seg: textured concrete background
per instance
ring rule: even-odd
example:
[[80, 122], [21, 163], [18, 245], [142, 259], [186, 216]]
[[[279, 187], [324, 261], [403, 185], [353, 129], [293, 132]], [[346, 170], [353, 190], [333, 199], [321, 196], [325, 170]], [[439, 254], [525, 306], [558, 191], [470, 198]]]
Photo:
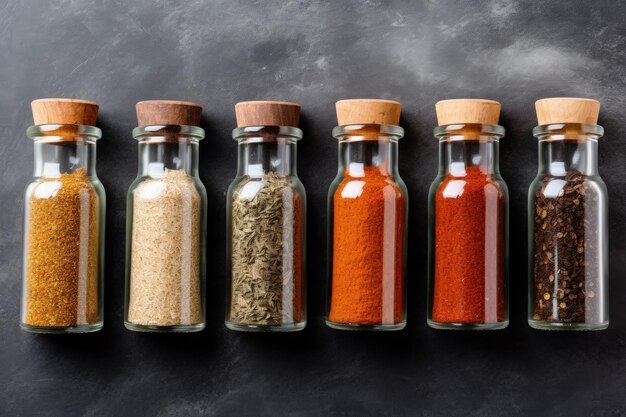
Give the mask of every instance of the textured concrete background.
[[[385, 0], [328, 2], [306, 1], [40, 1], [3, 0], [0, 13], [0, 415], [161, 415], [294, 415], [345, 416], [381, 415], [626, 416], [626, 281], [625, 276], [626, 120], [626, 5], [625, 1], [523, 2], [491, 1], [434, 1], [417, 4]], [[75, 97], [99, 101], [104, 138], [98, 145], [98, 172], [108, 194], [107, 223], [105, 328], [98, 334], [49, 337], [21, 332], [18, 327], [22, 242], [23, 190], [32, 172], [32, 146], [24, 131], [32, 123], [29, 102], [38, 97]], [[136, 144], [132, 137], [135, 101], [158, 98], [191, 100], [204, 104], [207, 136], [201, 146], [201, 176], [209, 192], [208, 325], [204, 333], [184, 335], [150, 335], [128, 332], [123, 326], [125, 192], [136, 174]], [[511, 192], [511, 325], [506, 331], [473, 333], [434, 331], [425, 326], [427, 191], [436, 171], [437, 147], [432, 135], [435, 100], [461, 97], [480, 97], [501, 100], [507, 137], [501, 141], [501, 168]], [[400, 169], [410, 191], [409, 325], [401, 332], [381, 334], [344, 333], [326, 328], [322, 321], [325, 299], [325, 205], [327, 188], [336, 172], [336, 143], [329, 133], [335, 124], [334, 101], [358, 96], [400, 99], [406, 136], [400, 143]], [[556, 333], [531, 330], [526, 323], [526, 191], [535, 174], [537, 145], [530, 132], [535, 123], [533, 103], [538, 98], [562, 95], [592, 97], [602, 101], [601, 121], [607, 133], [600, 145], [600, 169], [610, 191], [611, 327], [598, 333]], [[236, 101], [248, 99], [290, 99], [302, 104], [304, 137], [299, 150], [299, 172], [309, 194], [309, 327], [299, 334], [239, 334], [224, 329], [224, 193], [236, 170], [236, 145], [230, 138]]]

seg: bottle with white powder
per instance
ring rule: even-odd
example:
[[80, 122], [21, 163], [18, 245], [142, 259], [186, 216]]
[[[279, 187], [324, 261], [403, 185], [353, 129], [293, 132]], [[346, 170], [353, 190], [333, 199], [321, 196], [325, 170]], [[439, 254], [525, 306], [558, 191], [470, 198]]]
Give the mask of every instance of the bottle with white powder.
[[133, 131], [133, 135], [139, 142], [139, 165], [138, 176], [128, 191], [127, 230], [127, 248], [125, 325], [129, 330], [152, 332], [189, 332], [202, 330], [205, 326], [204, 280], [205, 268], [204, 254], [206, 221], [206, 191], [198, 176], [198, 143], [204, 136], [204, 130], [199, 126], [202, 108], [195, 103], [159, 100], [137, 102], [138, 127]]

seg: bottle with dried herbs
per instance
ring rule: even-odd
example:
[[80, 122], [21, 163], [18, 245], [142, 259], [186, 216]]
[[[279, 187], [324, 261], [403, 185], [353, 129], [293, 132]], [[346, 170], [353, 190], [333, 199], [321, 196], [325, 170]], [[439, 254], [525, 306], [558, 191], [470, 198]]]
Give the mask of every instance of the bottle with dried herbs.
[[35, 125], [27, 129], [27, 135], [34, 140], [34, 178], [27, 188], [25, 196], [24, 259], [23, 270], [23, 294], [21, 308], [21, 328], [27, 331], [41, 333], [76, 333], [97, 331], [103, 327], [103, 251], [105, 204], [105, 191], [95, 172], [96, 142], [101, 136], [101, 131], [95, 126], [99, 105], [90, 101], [67, 99], [41, 99], [31, 102]]
[[199, 141], [204, 138], [204, 130], [199, 127], [202, 107], [196, 103], [162, 100], [137, 102], [136, 108], [139, 127], [133, 129], [133, 136], [139, 143], [139, 163], [138, 176], [128, 191], [127, 230], [127, 264], [125, 325], [129, 330], [149, 332], [189, 332], [200, 331], [205, 327], [204, 276], [205, 269], [206, 191], [198, 175], [198, 153]]
[[239, 152], [237, 177], [230, 186], [227, 195], [227, 261], [228, 269], [226, 315], [226, 325], [229, 329], [243, 331], [295, 331], [303, 329], [306, 324], [305, 287], [305, 237], [306, 197], [304, 188], [296, 174], [296, 142], [302, 138], [302, 132], [298, 127], [300, 106], [294, 103], [282, 102], [259, 101], [238, 103], [235, 108], [238, 126], [233, 132], [233, 137], [238, 143]]
[[499, 172], [499, 141], [504, 135], [504, 129], [498, 125], [501, 104], [495, 101], [478, 99], [442, 100], [435, 105], [439, 126], [433, 131], [439, 142], [439, 172], [430, 189], [429, 202], [429, 275], [428, 326], [439, 329], [502, 329], [508, 326], [507, 272], [508, 218], [508, 194], [507, 187]]
[[600, 104], [597, 100], [574, 98], [550, 98], [537, 101], [536, 107], [539, 126], [533, 128], [533, 135], [539, 139], [539, 159], [538, 174], [529, 189], [529, 252], [530, 262], [529, 324], [534, 328], [548, 330], [600, 330], [608, 327], [608, 200], [606, 187], [599, 175], [597, 162], [598, 140], [603, 134], [603, 128], [597, 124]]
[[406, 323], [405, 263], [408, 197], [406, 186], [399, 175], [397, 166], [398, 140], [403, 137], [404, 131], [399, 125], [401, 106], [396, 100], [340, 100], [336, 105], [339, 126], [333, 128], [333, 136], [339, 140], [339, 160], [337, 176], [330, 187], [328, 196], [329, 230], [329, 298], [326, 324], [332, 328], [344, 330], [398, 330], [404, 328]]

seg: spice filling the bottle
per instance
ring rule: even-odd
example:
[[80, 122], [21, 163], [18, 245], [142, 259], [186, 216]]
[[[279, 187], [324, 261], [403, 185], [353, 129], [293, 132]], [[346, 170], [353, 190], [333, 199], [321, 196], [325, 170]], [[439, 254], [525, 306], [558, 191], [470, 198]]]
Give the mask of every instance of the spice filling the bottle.
[[133, 130], [133, 136], [138, 141], [139, 155], [138, 175], [128, 191], [127, 228], [127, 278], [125, 312], [125, 325], [129, 330], [149, 332], [192, 332], [202, 330], [205, 326], [205, 299], [204, 292], [205, 270], [206, 191], [198, 175], [198, 155], [199, 141], [204, 138], [204, 130], [199, 127], [202, 107], [194, 103], [163, 100], [151, 100], [137, 103], [138, 127]]
[[34, 178], [26, 189], [25, 205], [23, 294], [21, 313], [21, 328], [27, 331], [42, 333], [60, 333], [91, 332], [99, 330], [103, 324], [103, 252], [105, 201], [105, 191], [95, 172], [96, 142], [101, 136], [101, 131], [95, 125], [99, 105], [90, 101], [70, 99], [39, 99], [32, 103], [35, 125], [27, 129], [27, 135], [34, 140]]
[[600, 103], [592, 99], [569, 98], [554, 98], [538, 100], [536, 106], [539, 125], [533, 129], [533, 135], [538, 139], [539, 155], [538, 173], [529, 190], [529, 323], [531, 327], [546, 330], [600, 330], [608, 327], [608, 200], [606, 187], [598, 172], [598, 141], [603, 135], [603, 128], [597, 124]]
[[238, 143], [238, 165], [237, 176], [230, 186], [227, 195], [227, 259], [228, 271], [225, 325], [231, 330], [281, 332], [302, 330], [306, 325], [305, 257], [305, 245], [306, 193], [297, 175], [296, 165], [297, 143], [302, 137], [302, 132], [298, 127], [300, 105], [288, 102], [257, 101], [237, 103], [236, 108], [238, 128], [233, 130], [233, 137]]
[[408, 194], [397, 168], [398, 142], [405, 132], [399, 127], [400, 103], [388, 100], [343, 100], [337, 103], [338, 126], [333, 129], [333, 136], [338, 139], [339, 156], [338, 173], [329, 190], [328, 201], [329, 225], [329, 296], [326, 323], [333, 328], [343, 330], [398, 330], [404, 328], [406, 322], [405, 262]]
[[439, 329], [500, 329], [508, 326], [507, 274], [508, 216], [508, 193], [506, 185], [499, 172], [499, 139], [504, 136], [504, 130], [498, 123], [500, 104], [490, 100], [474, 99], [443, 100], [436, 105], [439, 124], [434, 133], [439, 142], [439, 172], [430, 189], [429, 204], [429, 275], [428, 326]]

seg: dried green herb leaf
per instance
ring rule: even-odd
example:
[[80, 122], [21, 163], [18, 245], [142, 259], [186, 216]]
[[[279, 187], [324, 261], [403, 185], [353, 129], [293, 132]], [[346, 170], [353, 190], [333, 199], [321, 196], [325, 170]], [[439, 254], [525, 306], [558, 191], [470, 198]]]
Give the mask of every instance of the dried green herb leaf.
[[[298, 322], [302, 319], [302, 217], [302, 200], [290, 177], [270, 172], [260, 179], [246, 178], [240, 182], [232, 197], [232, 270], [230, 321], [249, 324], [275, 325]], [[255, 182], [261, 182], [257, 188], [250, 186]], [[254, 194], [249, 196], [249, 190], [255, 190]]]

